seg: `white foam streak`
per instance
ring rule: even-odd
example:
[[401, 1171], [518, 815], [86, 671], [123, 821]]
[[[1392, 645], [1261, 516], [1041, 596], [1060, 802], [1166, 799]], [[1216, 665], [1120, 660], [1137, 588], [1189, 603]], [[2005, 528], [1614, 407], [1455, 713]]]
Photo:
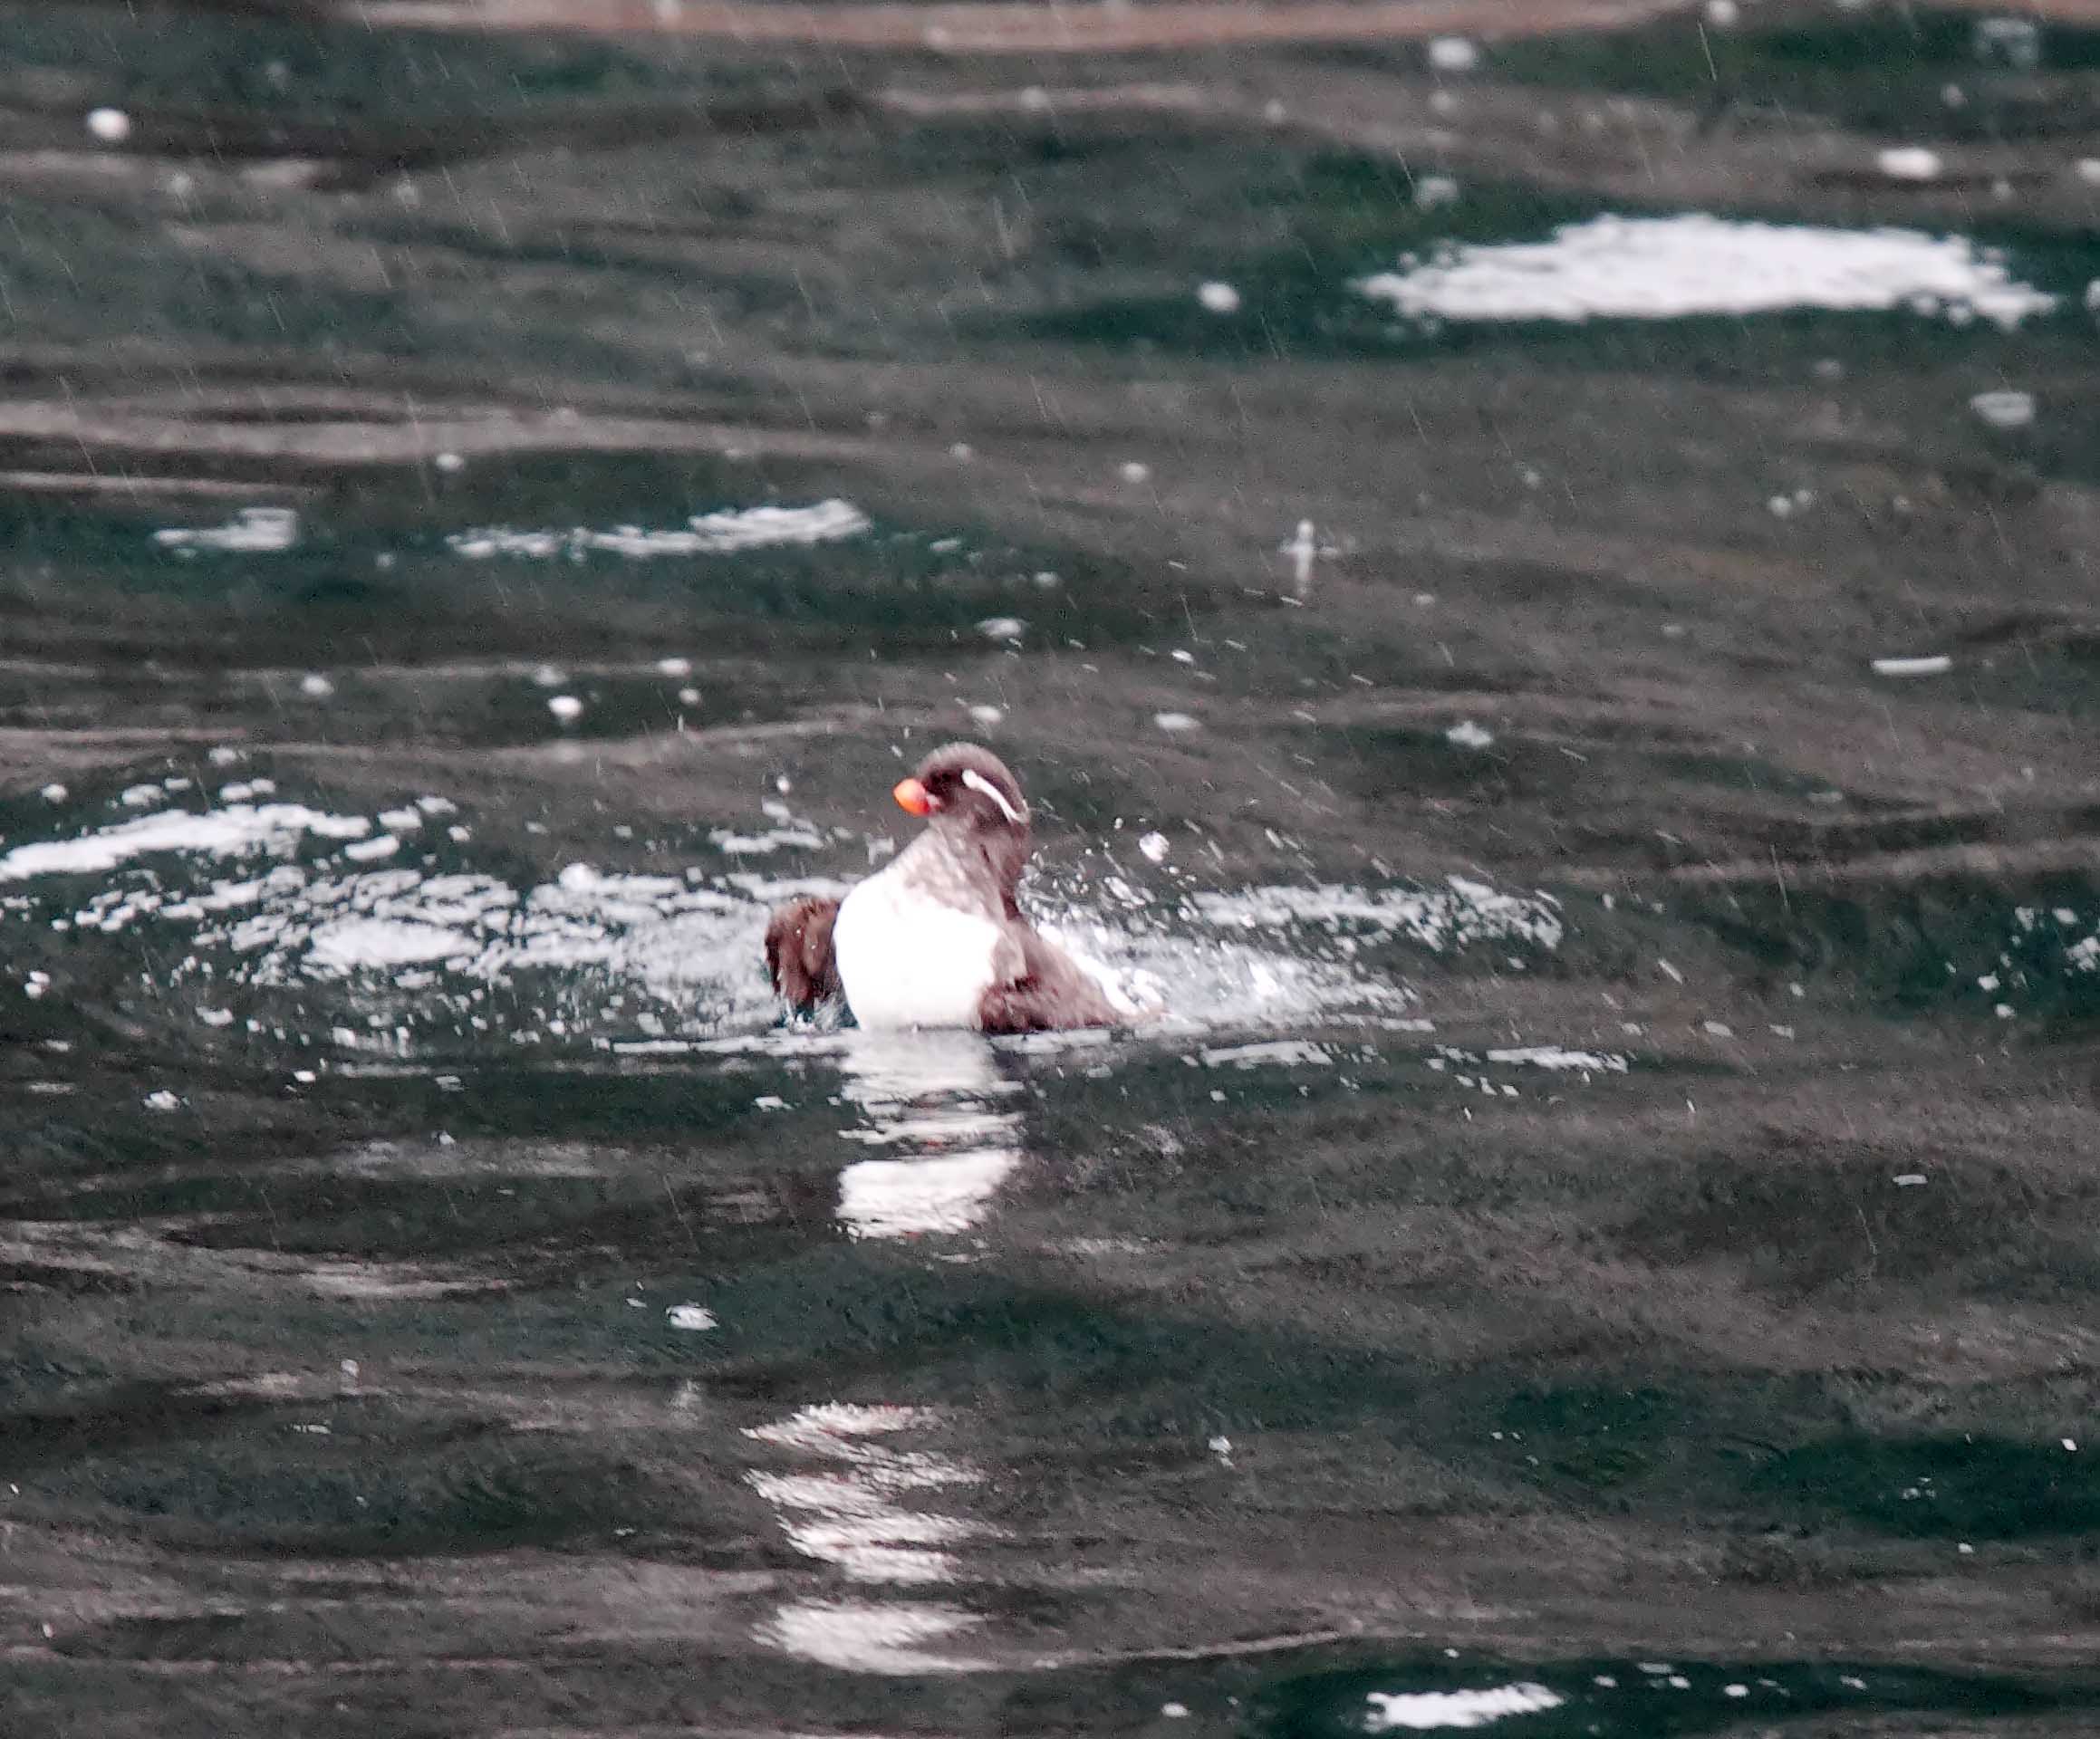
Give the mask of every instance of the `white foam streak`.
[[[154, 917], [195, 922], [197, 945], [226, 947], [241, 958], [230, 973], [236, 982], [268, 986], [386, 973], [434, 965], [481, 985], [501, 982], [515, 972], [604, 968], [668, 997], [689, 997], [695, 987], [718, 991], [728, 1002], [722, 1014], [757, 1023], [769, 1016], [773, 999], [761, 974], [730, 969], [756, 960], [766, 911], [749, 898], [664, 877], [605, 875], [574, 864], [554, 881], [522, 890], [492, 877], [391, 867], [364, 870], [284, 863], [265, 878], [222, 881], [191, 892], [142, 885], [101, 890], [72, 916], [74, 923], [112, 934]], [[0, 879], [111, 870], [152, 852], [185, 850], [216, 858], [265, 850], [287, 854], [305, 834], [342, 840], [370, 829], [368, 821], [279, 804], [258, 812], [241, 806], [199, 814], [170, 811], [73, 841], [20, 847], [0, 861]]]
[[1286, 1040], [1253, 1042], [1229, 1047], [1206, 1048], [1199, 1052], [1200, 1061], [1206, 1067], [1247, 1070], [1264, 1065], [1329, 1065], [1331, 1059], [1324, 1047], [1309, 1042]]
[[1555, 1071], [1628, 1072], [1629, 1062], [1624, 1055], [1581, 1051], [1557, 1046], [1533, 1046], [1491, 1049], [1484, 1052], [1487, 1062], [1508, 1065], [1529, 1065]]
[[1444, 889], [1366, 889], [1333, 886], [1257, 888], [1235, 892], [1195, 894], [1190, 904], [1195, 914], [1215, 927], [1245, 928], [1315, 924], [1328, 927], [1360, 927], [1402, 934], [1434, 951], [1489, 940], [1525, 942], [1551, 950], [1557, 947], [1565, 930], [1556, 902], [1546, 894], [1517, 897], [1454, 874]]
[[307, 969], [317, 975], [338, 975], [370, 968], [380, 968], [470, 957], [474, 951], [473, 939], [460, 932], [417, 921], [358, 918], [321, 927], [311, 935], [306, 957]]
[[807, 546], [851, 539], [871, 531], [872, 523], [853, 504], [834, 498], [799, 507], [766, 506], [726, 510], [691, 516], [683, 530], [651, 530], [628, 524], [603, 531], [578, 527], [565, 530], [481, 527], [449, 535], [445, 541], [454, 552], [467, 558], [580, 559], [597, 552], [636, 559], [727, 554], [776, 547]]
[[1561, 226], [1546, 242], [1447, 245], [1428, 260], [1359, 280], [1354, 288], [1407, 318], [1476, 322], [1536, 321], [1577, 322], [1594, 318], [1655, 320], [1817, 309], [1842, 312], [1915, 311], [1979, 316], [2005, 328], [2055, 309], [2059, 299], [2010, 276], [2002, 254], [1963, 237], [1894, 228], [1857, 231], [1821, 226], [1747, 222], [1690, 214], [1653, 219], [1606, 216]]
[[17, 847], [0, 859], [0, 880], [21, 880], [42, 875], [104, 873], [141, 856], [165, 852], [187, 852], [214, 857], [230, 857], [263, 851], [287, 852], [307, 833], [335, 840], [358, 839], [371, 831], [371, 822], [364, 818], [329, 815], [295, 804], [255, 805], [241, 803], [202, 813], [173, 810], [116, 825], [69, 841], [45, 841]]
[[784, 848], [808, 850], [820, 849], [825, 842], [824, 836], [813, 828], [800, 825], [790, 825], [747, 836], [729, 830], [716, 830], [710, 832], [709, 841], [723, 855], [735, 856], [766, 855]]
[[[621, 1048], [713, 1045], [806, 1057], [834, 1049], [845, 1059], [847, 1099], [865, 1113], [854, 1139], [890, 1150], [846, 1180], [842, 1215], [859, 1236], [954, 1230], [978, 1220], [1008, 1175], [1019, 1136], [1000, 1103], [1013, 1091], [980, 1036], [900, 1033], [889, 1051], [873, 1033], [767, 1034], [779, 1012], [763, 971], [761, 940], [769, 906], [803, 892], [839, 896], [846, 884], [824, 877], [770, 877], [731, 867], [762, 844], [853, 851], [854, 840], [795, 818], [770, 835], [717, 835], [728, 864], [680, 876], [611, 873], [573, 862], [545, 882], [520, 885], [456, 864], [461, 841], [425, 826], [378, 832], [371, 818], [261, 798], [260, 779], [214, 809], [140, 808], [75, 838], [24, 841], [0, 856], [0, 884], [92, 876], [87, 889], [54, 885], [10, 898], [17, 920], [116, 936], [149, 922], [188, 926], [190, 953], [170, 966], [172, 977], [210, 979], [215, 1006], [236, 985], [266, 990], [339, 982], [352, 1008], [331, 1010], [315, 1032], [381, 1030], [390, 1048], [473, 1030], [527, 1043], [585, 1037]], [[1117, 873], [1081, 877], [1027, 896], [1043, 930], [1069, 949], [1132, 1018], [1156, 1017], [1155, 1032], [1231, 1032], [1409, 1012], [1416, 993], [1356, 957], [1365, 944], [1393, 937], [1440, 951], [1488, 941], [1553, 948], [1564, 928], [1556, 904], [1544, 895], [1507, 894], [1459, 877], [1435, 888], [1307, 886], [1165, 895]], [[482, 1005], [495, 990], [517, 988], [525, 1005], [498, 1014]], [[939, 1166], [919, 1172], [880, 1166], [917, 1155]], [[216, 867], [265, 856], [280, 861], [214, 874]], [[1041, 1041], [1043, 1044], [1104, 1042], [1099, 1034]], [[133, 794], [167, 801], [158, 783]]]
[[1447, 1729], [1477, 1729], [1508, 1716], [1543, 1712], [1562, 1706], [1565, 1699], [1544, 1686], [1527, 1682], [1487, 1689], [1405, 1694], [1370, 1693], [1363, 1729], [1369, 1733]]
[[233, 519], [217, 527], [160, 529], [151, 534], [154, 543], [187, 556], [201, 550], [226, 553], [277, 553], [294, 548], [299, 536], [299, 521], [294, 509], [258, 506], [241, 509]]

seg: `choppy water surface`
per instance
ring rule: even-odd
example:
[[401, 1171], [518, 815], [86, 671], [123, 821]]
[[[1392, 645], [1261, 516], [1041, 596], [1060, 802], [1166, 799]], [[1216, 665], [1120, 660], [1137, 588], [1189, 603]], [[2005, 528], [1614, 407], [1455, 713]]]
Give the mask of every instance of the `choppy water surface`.
[[[2044, 19], [1715, 4], [1617, 33], [1014, 59], [871, 48], [896, 21], [868, 10], [854, 49], [750, 45], [704, 8], [597, 38], [87, 5], [0, 11], [0, 1079], [12, 1132], [0, 1177], [0, 1725], [11, 1734], [2085, 1733], [2100, 1718], [2100, 1480], [2095, 700], [2100, 129], [2090, 34]], [[928, 746], [967, 735], [1010, 757], [1040, 817], [1028, 907], [1147, 1021], [1084, 1035], [884, 1034], [783, 1018], [759, 960], [770, 906], [867, 874], [908, 836], [887, 791]]]

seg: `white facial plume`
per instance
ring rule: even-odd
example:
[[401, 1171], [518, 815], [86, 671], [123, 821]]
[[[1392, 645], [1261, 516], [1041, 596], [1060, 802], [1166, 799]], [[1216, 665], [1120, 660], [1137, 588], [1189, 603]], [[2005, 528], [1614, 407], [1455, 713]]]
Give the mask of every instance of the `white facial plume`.
[[1026, 823], [1026, 812], [1017, 812], [1002, 793], [992, 783], [972, 769], [965, 769], [960, 775], [963, 783], [987, 796], [996, 804], [1010, 823], [1018, 826]]

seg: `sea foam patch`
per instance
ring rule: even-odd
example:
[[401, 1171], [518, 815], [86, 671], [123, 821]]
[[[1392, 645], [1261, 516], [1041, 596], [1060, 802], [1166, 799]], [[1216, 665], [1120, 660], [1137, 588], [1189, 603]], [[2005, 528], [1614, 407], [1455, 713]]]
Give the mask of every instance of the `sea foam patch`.
[[1441, 889], [1374, 889], [1326, 885], [1263, 887], [1236, 891], [1195, 894], [1190, 908], [1203, 922], [1220, 928], [1253, 929], [1315, 927], [1331, 931], [1362, 929], [1402, 935], [1437, 953], [1489, 941], [1528, 944], [1548, 951], [1557, 948], [1565, 932], [1558, 901], [1547, 894], [1513, 895], [1470, 879], [1452, 874]]
[[[781, 1015], [763, 967], [763, 931], [774, 904], [804, 891], [837, 895], [863, 869], [870, 841], [770, 806], [763, 831], [723, 827], [690, 841], [682, 874], [621, 873], [577, 861], [535, 879], [480, 858], [483, 826], [422, 826], [416, 817], [459, 813], [448, 798], [404, 795], [361, 815], [283, 796], [259, 777], [209, 793], [177, 780], [139, 787], [158, 807], [83, 799], [40, 802], [29, 822], [58, 837], [20, 838], [0, 855], [0, 918], [51, 938], [54, 956], [21, 964], [74, 972], [134, 971], [122, 954], [82, 955], [84, 936], [135, 953], [149, 928], [158, 983], [206, 1025], [291, 1042], [401, 1056], [515, 1044], [605, 1045], [633, 1054], [765, 1035]], [[1463, 877], [1432, 888], [1305, 886], [1192, 892], [1163, 868], [1152, 883], [1086, 866], [1033, 882], [1023, 893], [1032, 916], [1080, 957], [1131, 1016], [1173, 1031], [1241, 1031], [1402, 1014], [1417, 994], [1362, 950], [1393, 939], [1438, 955], [1476, 945], [1552, 950], [1563, 934], [1558, 907], [1548, 896], [1506, 893]], [[861, 1237], [958, 1229], [977, 1218], [1011, 1168], [992, 1083], [965, 1082], [935, 1150], [912, 1166], [885, 1129], [920, 1133], [869, 1096], [871, 1151], [847, 1192], [842, 1218]], [[873, 1086], [888, 1066], [855, 1052], [861, 1081]]]
[[871, 520], [852, 503], [833, 498], [804, 505], [727, 509], [690, 516], [683, 528], [652, 529], [626, 524], [611, 528], [520, 529], [503, 526], [478, 527], [447, 536], [445, 542], [454, 552], [466, 558], [582, 559], [596, 552], [639, 559], [669, 556], [711, 556], [773, 548], [817, 545], [858, 537], [872, 530]]
[[1559, 227], [1544, 242], [1452, 245], [1355, 282], [1354, 289], [1411, 320], [1469, 322], [1580, 322], [1594, 319], [1660, 320], [1801, 311], [1909, 312], [1961, 322], [1980, 317], [2006, 329], [2056, 309], [2060, 299], [2013, 276], [2003, 253], [1964, 237], [1899, 228], [1864, 230], [1742, 221], [1688, 213], [1666, 217], [1604, 216]]
[[170, 527], [152, 533], [152, 543], [186, 558], [202, 552], [241, 554], [278, 553], [294, 549], [300, 538], [300, 523], [295, 510], [282, 507], [256, 506], [241, 509], [231, 520], [212, 527]]
[[[139, 858], [163, 853], [183, 853], [219, 859], [286, 850], [307, 834], [335, 841], [358, 841], [371, 831], [371, 821], [362, 817], [332, 815], [296, 804], [255, 804], [240, 801], [203, 813], [174, 809], [74, 837], [17, 846], [0, 858], [0, 880], [17, 881], [47, 876], [105, 873]], [[149, 792], [157, 802], [161, 793], [149, 787], [131, 787]]]
[[1412, 1693], [1369, 1693], [1363, 1730], [1369, 1733], [1481, 1728], [1509, 1716], [1538, 1713], [1560, 1707], [1566, 1699], [1541, 1684], [1521, 1683], [1485, 1688]]

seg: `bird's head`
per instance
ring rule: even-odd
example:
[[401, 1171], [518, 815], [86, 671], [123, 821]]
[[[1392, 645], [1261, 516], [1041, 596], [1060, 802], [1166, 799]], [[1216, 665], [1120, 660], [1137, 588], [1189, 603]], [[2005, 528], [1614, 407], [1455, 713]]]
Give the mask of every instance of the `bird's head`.
[[978, 745], [958, 743], [937, 749], [924, 758], [911, 775], [896, 784], [892, 795], [900, 806], [913, 815], [950, 819], [973, 828], [1026, 831], [1030, 815], [1016, 778], [997, 755]]

